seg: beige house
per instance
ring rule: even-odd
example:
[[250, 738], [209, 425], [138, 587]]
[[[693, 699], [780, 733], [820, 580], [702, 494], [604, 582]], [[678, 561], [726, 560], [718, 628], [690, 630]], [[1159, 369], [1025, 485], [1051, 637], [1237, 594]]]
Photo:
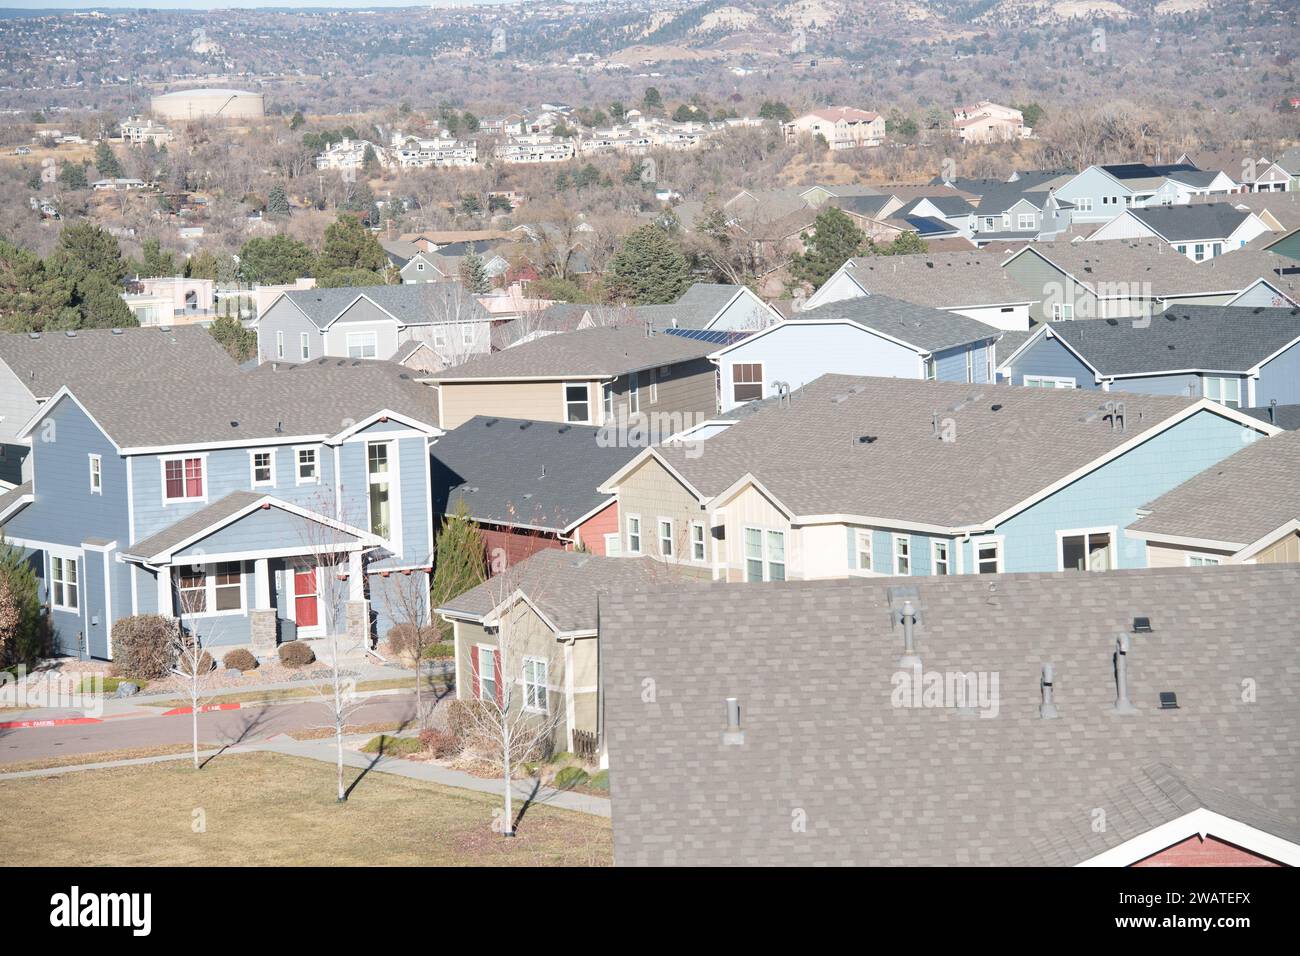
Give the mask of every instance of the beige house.
[[509, 713], [529, 713], [548, 730], [553, 747], [604, 763], [599, 701], [598, 607], [602, 591], [625, 595], [645, 592], [653, 601], [655, 592], [689, 581], [653, 562], [545, 549], [434, 610], [453, 626], [456, 654], [456, 692], [459, 700], [484, 700]]
[[490, 355], [465, 362], [423, 380], [439, 389], [441, 427], [451, 429], [477, 415], [595, 425], [636, 424], [656, 435], [672, 434], [713, 416], [717, 408], [714, 370], [706, 356], [717, 344], [677, 333], [626, 325], [592, 327], [574, 331], [542, 335]]
[[850, 107], [831, 107], [812, 111], [784, 124], [783, 129], [787, 141], [793, 141], [804, 135], [821, 136], [831, 150], [837, 150], [879, 145], [885, 141], [885, 118], [879, 114]]
[[1010, 141], [1030, 136], [1033, 130], [1024, 124], [1023, 114], [1020, 110], [987, 101], [981, 101], [975, 105], [960, 106], [953, 109], [953, 129], [961, 143], [985, 143]]
[[1153, 567], [1176, 567], [1227, 564], [1259, 564], [1300, 562], [1300, 432], [1288, 431], [1254, 443], [1146, 505], [1139, 513], [1143, 515], [1126, 529], [1127, 536], [1145, 543], [1148, 564]]

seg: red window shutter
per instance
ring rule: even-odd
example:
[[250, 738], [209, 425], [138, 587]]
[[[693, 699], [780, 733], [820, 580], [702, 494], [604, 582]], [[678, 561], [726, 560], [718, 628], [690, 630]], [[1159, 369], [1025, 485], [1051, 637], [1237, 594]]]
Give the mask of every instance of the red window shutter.
[[503, 692], [502, 675], [501, 656], [498, 648], [493, 653], [493, 659], [496, 703], [499, 709], [503, 704]]
[[479, 650], [477, 646], [470, 645], [469, 652], [470, 664], [472, 679], [472, 699], [478, 699], [480, 695], [479, 664]]

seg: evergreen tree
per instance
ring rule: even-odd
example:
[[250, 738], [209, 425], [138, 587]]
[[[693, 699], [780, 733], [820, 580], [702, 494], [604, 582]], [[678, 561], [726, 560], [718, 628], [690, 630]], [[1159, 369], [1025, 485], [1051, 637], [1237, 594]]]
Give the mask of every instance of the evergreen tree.
[[627, 236], [611, 263], [610, 276], [611, 293], [616, 297], [640, 304], [661, 304], [675, 302], [689, 285], [690, 277], [686, 260], [676, 243], [656, 224], [647, 224], [636, 229]]
[[121, 178], [123, 174], [121, 165], [107, 142], [102, 140], [96, 148], [94, 163], [100, 177], [110, 179]]
[[257, 339], [256, 332], [245, 328], [239, 320], [231, 315], [217, 317], [209, 327], [209, 331], [238, 364], [251, 360], [256, 355]]
[[373, 146], [368, 142], [363, 152], [362, 163], [362, 167], [364, 171], [373, 173], [379, 166], [378, 158]]
[[[444, 516], [436, 541], [435, 562], [431, 591], [432, 607], [440, 607], [485, 580], [485, 545], [478, 527], [469, 517], [468, 509], [464, 501], [459, 500], [453, 513]], [[451, 640], [452, 626], [439, 618], [438, 626], [442, 640]]]
[[153, 238], [145, 239], [142, 245], [142, 257], [140, 262], [136, 263], [135, 272], [142, 277], [159, 277], [176, 275], [178, 271], [173, 255], [169, 252], [163, 252], [159, 239]]
[[803, 234], [804, 251], [793, 258], [790, 271], [796, 278], [818, 287], [823, 283], [850, 258], [860, 254], [866, 245], [866, 236], [841, 209], [825, 205], [815, 218], [812, 232]]
[[70, 189], [77, 190], [88, 188], [88, 181], [84, 166], [79, 163], [64, 162], [60, 171], [59, 178], [63, 185]]
[[23, 664], [30, 667], [50, 652], [51, 634], [47, 617], [39, 599], [39, 585], [35, 572], [20, 550], [0, 539], [0, 670]]
[[281, 284], [290, 283], [301, 277], [312, 275], [316, 267], [315, 259], [310, 248], [304, 243], [284, 235], [267, 236], [249, 239], [240, 250], [239, 277], [246, 282], [266, 284]]
[[282, 218], [290, 215], [290, 207], [286, 192], [282, 184], [276, 183], [269, 191], [266, 210], [268, 215], [274, 218]]
[[650, 86], [646, 91], [643, 98], [643, 110], [650, 111], [661, 109], [663, 105], [661, 93], [656, 87]]
[[299, 110], [292, 115], [289, 126], [290, 129], [296, 131], [304, 125], [305, 119], [302, 112]]
[[374, 235], [369, 232], [356, 216], [340, 215], [338, 219], [326, 229], [317, 267], [322, 274], [343, 270], [358, 269], [381, 273], [387, 264], [387, 256]]
[[337, 288], [386, 284], [384, 275], [380, 271], [356, 268], [345, 268], [319, 273], [317, 277], [316, 288]]
[[912, 232], [903, 232], [891, 242], [879, 245], [871, 242], [869, 251], [874, 255], [881, 255], [885, 256], [923, 254], [928, 250], [928, 246], [918, 233]]
[[461, 282], [468, 291], [474, 294], [483, 294], [489, 291], [490, 283], [483, 258], [475, 250], [471, 243], [467, 254], [463, 257], [459, 271]]
[[790, 122], [794, 117], [792, 112], [788, 105], [781, 101], [764, 101], [760, 107], [758, 114], [761, 119], [768, 119], [783, 123]]

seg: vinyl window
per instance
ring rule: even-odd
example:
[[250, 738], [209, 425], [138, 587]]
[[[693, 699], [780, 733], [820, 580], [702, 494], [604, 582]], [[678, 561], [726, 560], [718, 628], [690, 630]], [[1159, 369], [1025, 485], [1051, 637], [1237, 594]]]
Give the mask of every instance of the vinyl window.
[[275, 484], [275, 456], [273, 451], [268, 450], [264, 451], [255, 451], [249, 454], [252, 474], [251, 482], [254, 487]]
[[1205, 376], [1204, 381], [1204, 391], [1205, 397], [1229, 407], [1236, 408], [1241, 408], [1240, 379], [1227, 377]]
[[691, 522], [691, 557], [693, 561], [702, 562], [706, 560], [706, 543], [705, 529], [703, 524], [699, 522]]
[[629, 515], [627, 519], [628, 553], [637, 554], [641, 553], [641, 522], [638, 516]]
[[548, 709], [547, 676], [548, 663], [543, 658], [524, 658], [523, 665], [523, 675], [524, 707], [526, 711], [545, 714]]
[[660, 518], [658, 522], [659, 547], [661, 556], [670, 558], [673, 554], [674, 536], [674, 528], [672, 519], [664, 519]]
[[477, 648], [479, 667], [479, 700], [495, 701], [497, 697], [496, 688], [495, 649], [481, 646]]
[[976, 560], [978, 574], [993, 574], [1001, 572], [1002, 566], [1001, 543], [997, 541], [987, 541], [976, 543]]
[[911, 574], [911, 540], [909, 535], [899, 535], [894, 537], [894, 570], [897, 575], [904, 576]]
[[215, 564], [186, 566], [177, 570], [176, 577], [180, 614], [185, 615], [200, 615], [242, 612], [243, 606], [242, 568], [239, 562], [220, 562]]
[[744, 537], [746, 580], [751, 582], [772, 581], [784, 581], [786, 577], [785, 532], [746, 527], [744, 531]]
[[300, 334], [300, 354], [303, 361], [309, 360], [311, 356], [310, 343], [310, 338], [309, 333], [304, 332]]
[[353, 332], [347, 333], [346, 342], [348, 357], [352, 359], [373, 359], [377, 357], [377, 333], [373, 331], [367, 332]]
[[1053, 303], [1051, 307], [1051, 317], [1053, 321], [1069, 321], [1074, 319], [1074, 308], [1073, 303]]
[[933, 574], [937, 576], [946, 576], [950, 574], [949, 545], [947, 541], [932, 541], [931, 545]]
[[640, 407], [639, 384], [639, 372], [632, 372], [629, 376], [628, 407], [629, 414], [635, 414], [639, 413]]
[[277, 358], [282, 359], [285, 357], [285, 348], [284, 331], [276, 331], [276, 352]]
[[75, 611], [79, 610], [79, 593], [77, 560], [71, 557], [51, 556], [51, 604], [56, 609]]
[[861, 570], [873, 571], [873, 535], [871, 530], [859, 530], [856, 534], [857, 567]]
[[733, 396], [733, 402], [740, 403], [763, 399], [763, 363], [737, 363], [732, 366]]
[[296, 449], [295, 457], [296, 461], [296, 476], [298, 484], [307, 484], [319, 482], [318, 463], [318, 451], [316, 447]]
[[1216, 566], [1221, 565], [1222, 561], [1221, 557], [1200, 554], [1187, 554], [1186, 561], [1188, 567]]
[[91, 494], [102, 495], [102, 460], [100, 455], [96, 454], [92, 454], [88, 456], [89, 478], [89, 490]]
[[167, 459], [163, 460], [164, 492], [164, 501], [200, 500], [206, 497], [204, 469], [204, 460], [200, 457]]
[[1027, 375], [1023, 377], [1023, 386], [1030, 387], [1060, 389], [1076, 389], [1076, 380], [1072, 377], [1037, 376]]
[[587, 383], [565, 383], [564, 388], [565, 409], [566, 421], [570, 423], [586, 423], [590, 422], [589, 397], [589, 389]]
[[385, 442], [367, 444], [367, 469], [369, 504], [370, 530], [373, 534], [385, 539], [389, 537], [391, 525], [390, 476], [390, 444]]

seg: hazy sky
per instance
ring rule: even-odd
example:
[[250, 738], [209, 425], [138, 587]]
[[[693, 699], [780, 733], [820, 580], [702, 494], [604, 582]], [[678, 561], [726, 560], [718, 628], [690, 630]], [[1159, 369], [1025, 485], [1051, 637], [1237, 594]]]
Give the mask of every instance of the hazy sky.
[[110, 0], [104, 3], [89, 3], [85, 0], [0, 0], [0, 9], [48, 10], [55, 9], [81, 9], [86, 10], [116, 8], [145, 9], [221, 9], [244, 8], [348, 8], [431, 6], [454, 6], [516, 2], [516, 0], [439, 0], [435, 3], [410, 0], [224, 0], [136, 0]]

